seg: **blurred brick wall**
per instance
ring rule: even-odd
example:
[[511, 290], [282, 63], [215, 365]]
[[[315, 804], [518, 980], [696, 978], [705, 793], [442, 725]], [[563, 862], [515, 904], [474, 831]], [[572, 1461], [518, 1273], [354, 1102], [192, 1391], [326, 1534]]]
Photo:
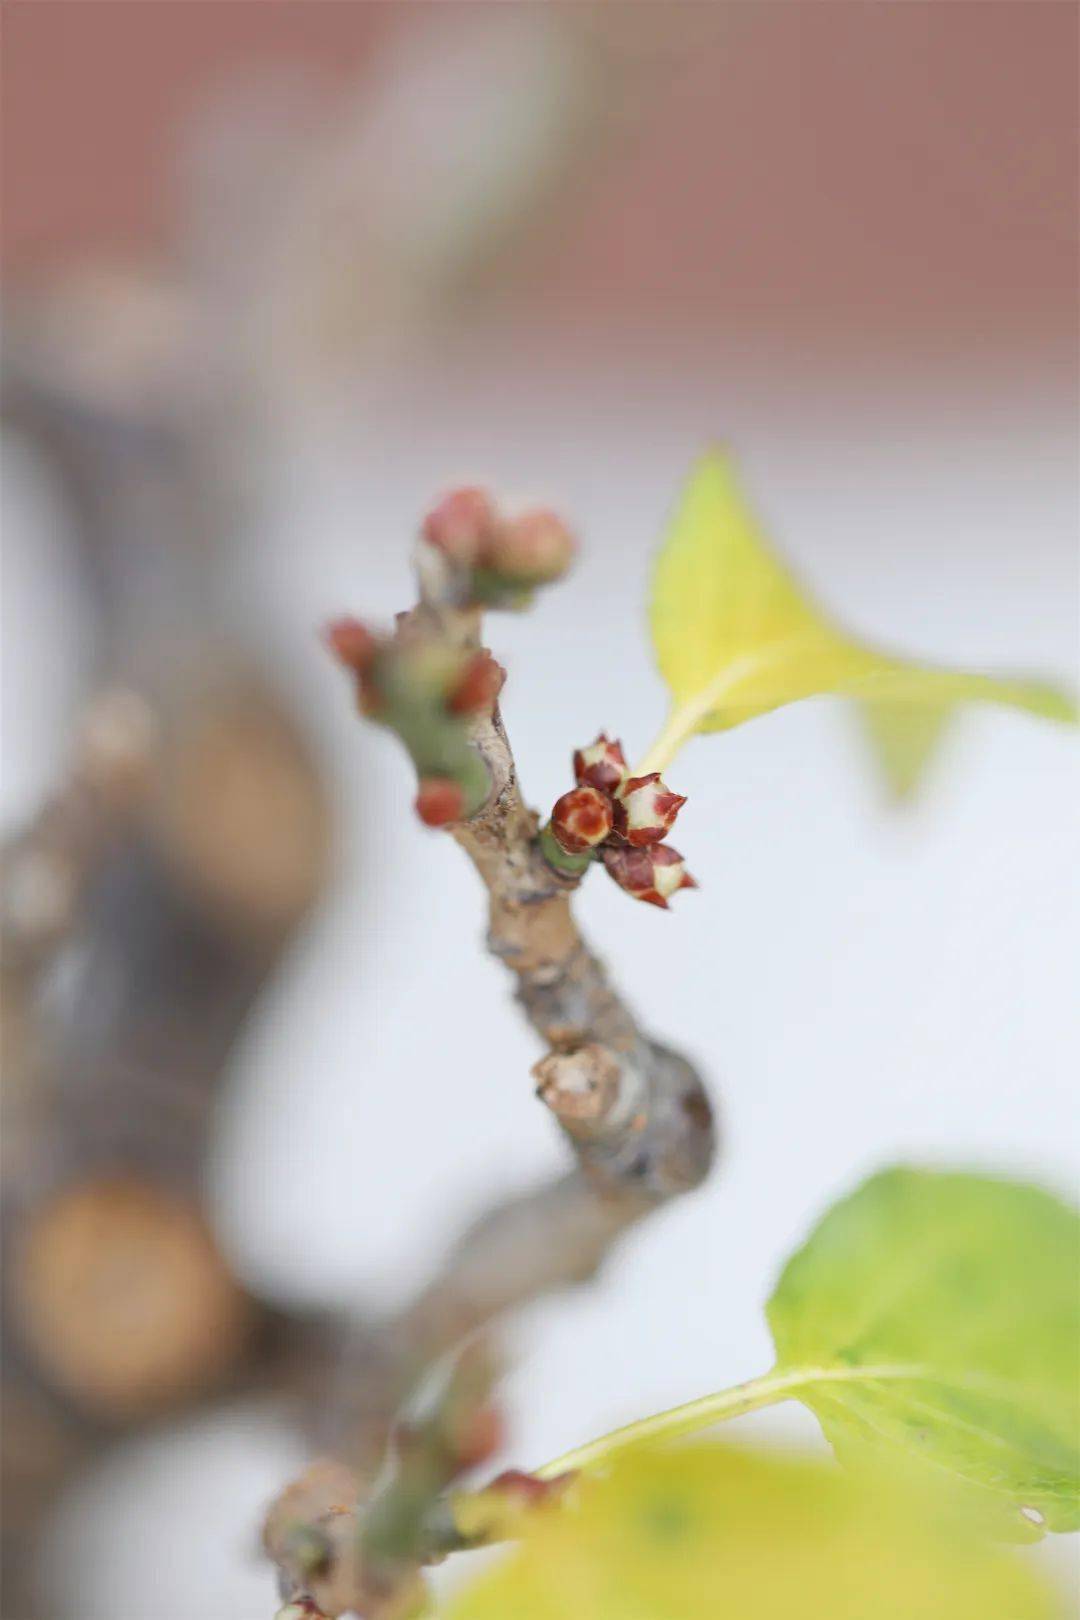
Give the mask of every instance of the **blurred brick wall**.
[[[651, 88], [604, 169], [568, 200], [557, 238], [522, 267], [531, 318], [559, 325], [613, 323], [647, 333], [709, 324], [892, 334], [964, 331], [977, 342], [1013, 335], [1075, 339], [1078, 193], [1077, 62], [1080, 10], [1072, 4], [1017, 0], [952, 5], [941, 0], [771, 0], [762, 4], [664, 5], [664, 39]], [[191, 98], [259, 62], [300, 61], [326, 77], [328, 93], [362, 70], [379, 35], [404, 24], [415, 28], [455, 6], [262, 0], [6, 0], [4, 264], [25, 271], [79, 246], [153, 240], [166, 228], [160, 175]], [[631, 13], [616, 3], [591, 11], [594, 24], [620, 34]], [[590, 12], [570, 6], [571, 27]], [[680, 59], [679, 31], [693, 34]]]

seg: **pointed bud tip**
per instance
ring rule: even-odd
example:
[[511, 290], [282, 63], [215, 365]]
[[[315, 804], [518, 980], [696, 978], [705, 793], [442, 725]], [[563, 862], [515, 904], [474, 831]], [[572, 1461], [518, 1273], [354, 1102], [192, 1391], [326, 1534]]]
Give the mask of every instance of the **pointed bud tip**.
[[610, 740], [604, 732], [600, 732], [593, 743], [574, 752], [572, 762], [575, 778], [579, 786], [588, 785], [610, 794], [616, 790], [626, 775], [626, 763], [621, 744], [618, 740]]
[[638, 777], [629, 777], [615, 790], [614, 811], [614, 826], [616, 835], [629, 845], [640, 847], [660, 843], [670, 830], [687, 798], [672, 792], [661, 779], [658, 771]]
[[669, 845], [651, 843], [637, 847], [626, 844], [610, 846], [604, 852], [605, 867], [612, 879], [634, 898], [665, 910], [669, 909], [668, 901], [680, 888], [697, 888], [697, 883], [687, 872], [681, 855]]

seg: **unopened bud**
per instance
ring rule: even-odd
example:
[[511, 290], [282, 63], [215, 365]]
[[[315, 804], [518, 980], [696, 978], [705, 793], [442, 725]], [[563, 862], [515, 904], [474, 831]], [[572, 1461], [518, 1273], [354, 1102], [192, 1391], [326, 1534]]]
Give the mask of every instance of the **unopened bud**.
[[573, 537], [562, 519], [548, 509], [536, 509], [499, 525], [491, 535], [484, 549], [483, 560], [485, 565], [503, 577], [525, 585], [543, 584], [561, 577], [570, 565], [575, 547]]
[[461, 786], [451, 778], [441, 777], [429, 777], [421, 780], [415, 802], [416, 813], [424, 824], [431, 827], [440, 827], [462, 818], [465, 812], [465, 800]]
[[670, 830], [686, 798], [670, 791], [662, 781], [659, 773], [627, 778], [616, 791], [613, 806], [615, 832], [629, 844], [635, 847], [660, 843]]
[[626, 764], [620, 741], [609, 740], [605, 733], [601, 732], [592, 744], [573, 753], [573, 768], [576, 781], [580, 785], [588, 785], [608, 793], [613, 793], [626, 776]]
[[697, 888], [697, 884], [687, 871], [682, 856], [668, 844], [653, 844], [637, 848], [627, 845], [608, 848], [604, 854], [604, 863], [609, 874], [619, 886], [636, 899], [667, 909], [669, 898], [681, 888]]
[[447, 708], [454, 714], [474, 714], [492, 710], [505, 681], [506, 672], [486, 649], [481, 649], [471, 657], [448, 695]]
[[494, 536], [497, 524], [496, 513], [492, 500], [484, 490], [472, 487], [464, 487], [448, 492], [425, 518], [422, 529], [424, 538], [439, 549], [456, 565], [470, 568], [476, 566], [484, 549]]
[[359, 674], [366, 673], [370, 668], [378, 651], [376, 637], [355, 617], [342, 617], [328, 624], [325, 631], [325, 637], [330, 650], [340, 663]]
[[553, 807], [550, 824], [553, 835], [561, 848], [569, 854], [580, 854], [603, 843], [612, 830], [613, 819], [612, 802], [606, 794], [591, 786], [582, 786], [574, 789], [561, 796]]

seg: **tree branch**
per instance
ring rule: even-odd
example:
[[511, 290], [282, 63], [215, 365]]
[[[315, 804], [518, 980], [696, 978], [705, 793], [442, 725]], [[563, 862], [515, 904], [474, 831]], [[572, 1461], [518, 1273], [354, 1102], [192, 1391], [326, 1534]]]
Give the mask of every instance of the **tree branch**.
[[[538, 837], [538, 816], [525, 805], [511, 748], [495, 701], [469, 716], [466, 739], [487, 770], [488, 792], [476, 812], [449, 823], [447, 829], [475, 867], [489, 897], [488, 947], [515, 977], [517, 1000], [548, 1050], [534, 1069], [539, 1097], [557, 1118], [575, 1158], [575, 1167], [547, 1187], [498, 1204], [465, 1232], [434, 1279], [407, 1308], [356, 1348], [345, 1367], [330, 1444], [367, 1474], [387, 1440], [397, 1403], [439, 1356], [501, 1314], [552, 1291], [591, 1279], [621, 1233], [657, 1206], [702, 1182], [716, 1148], [711, 1108], [701, 1078], [685, 1057], [646, 1036], [578, 930], [571, 905], [580, 877], [558, 872], [545, 860]], [[281, 1568], [284, 1594], [334, 1616], [351, 1607], [366, 1615], [391, 1616], [400, 1595], [414, 1592], [415, 1563], [396, 1593], [384, 1570], [376, 1581], [357, 1564], [356, 1547], [364, 1547], [364, 1525], [380, 1513], [385, 1492], [400, 1489], [391, 1482], [355, 1510], [355, 1521], [344, 1538], [339, 1504], [334, 1507], [335, 1547], [349, 1546], [349, 1577], [343, 1584], [341, 1559], [328, 1555], [316, 1573], [290, 1550], [302, 1546], [304, 1485], [290, 1489], [291, 1511], [276, 1505], [267, 1523], [266, 1546]], [[382, 670], [399, 649], [414, 657], [418, 637], [459, 652], [479, 652], [479, 619], [456, 571], [421, 544], [421, 604], [399, 619], [395, 635], [380, 652]], [[368, 647], [358, 670], [367, 709], [381, 719]], [[433, 1503], [425, 1498], [416, 1513], [429, 1514]]]

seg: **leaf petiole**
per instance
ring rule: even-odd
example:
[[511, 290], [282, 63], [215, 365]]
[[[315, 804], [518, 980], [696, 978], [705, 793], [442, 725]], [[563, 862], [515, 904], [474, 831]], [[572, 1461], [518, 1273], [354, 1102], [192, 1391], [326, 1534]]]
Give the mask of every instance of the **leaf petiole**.
[[712, 1393], [623, 1426], [566, 1453], [536, 1470], [538, 1477], [546, 1480], [568, 1471], [582, 1469], [607, 1459], [612, 1454], [648, 1441], [664, 1441], [700, 1431], [719, 1423], [794, 1397], [807, 1386], [829, 1382], [847, 1382], [918, 1376], [920, 1369], [903, 1363], [876, 1366], [814, 1367], [773, 1371], [719, 1392]]

